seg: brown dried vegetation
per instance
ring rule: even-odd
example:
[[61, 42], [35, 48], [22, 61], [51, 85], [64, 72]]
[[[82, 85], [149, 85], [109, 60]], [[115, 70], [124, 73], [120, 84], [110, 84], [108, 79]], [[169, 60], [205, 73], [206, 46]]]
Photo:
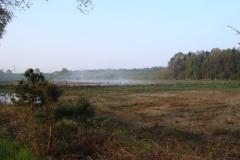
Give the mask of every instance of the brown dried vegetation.
[[[89, 97], [93, 103], [97, 106], [97, 115], [98, 119], [94, 127], [89, 134], [90, 139], [86, 141], [82, 128], [70, 123], [66, 125], [61, 124], [56, 136], [54, 150], [56, 159], [92, 159], [115, 160], [198, 160], [232, 159], [236, 160], [240, 159], [240, 89], [201, 89], [179, 90], [159, 90], [151, 92], [146, 92], [139, 90], [133, 92], [119, 91], [119, 89], [110, 88], [106, 91], [99, 92], [99, 89], [91, 88], [81, 88], [71, 92], [71, 90], [67, 91], [60, 101], [64, 103], [68, 101], [73, 101], [83, 94]], [[43, 140], [43, 136], [33, 142], [26, 134], [27, 123], [29, 118], [26, 110], [16, 107], [1, 107], [0, 112], [0, 117], [1, 135], [16, 137], [24, 144], [31, 142], [30, 144], [35, 152], [41, 155], [44, 150]], [[43, 131], [44, 136], [44, 125], [41, 130]]]

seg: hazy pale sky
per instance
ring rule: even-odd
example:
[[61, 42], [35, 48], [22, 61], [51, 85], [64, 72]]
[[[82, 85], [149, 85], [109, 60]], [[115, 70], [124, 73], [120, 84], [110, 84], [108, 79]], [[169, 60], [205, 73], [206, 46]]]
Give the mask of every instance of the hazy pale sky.
[[30, 67], [39, 68], [45, 72], [59, 70], [64, 67], [74, 70], [108, 68], [138, 68], [156, 66], [166, 66], [169, 60], [176, 52], [180, 51], [184, 52], [202, 50], [209, 50], [216, 47], [223, 48], [228, 48], [237, 47], [237, 43], [240, 39], [233, 31], [227, 28], [228, 24], [240, 29], [239, 12], [240, 4], [240, 0], [93, 0], [96, 8], [88, 15], [83, 15], [76, 7], [77, 3], [73, 0], [51, 0], [47, 2], [43, 0], [35, 0], [32, 7], [25, 11], [18, 11], [11, 24], [7, 27], [7, 31], [3, 39], [0, 40], [0, 69], [13, 69], [14, 64], [16, 67], [16, 71], [21, 72]]

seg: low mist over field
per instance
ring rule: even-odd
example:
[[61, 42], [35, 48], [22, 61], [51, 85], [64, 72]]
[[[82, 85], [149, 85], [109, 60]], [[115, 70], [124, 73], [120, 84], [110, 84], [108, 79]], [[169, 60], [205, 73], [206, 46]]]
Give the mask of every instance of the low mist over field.
[[59, 72], [55, 72], [50, 75], [50, 79], [54, 81], [58, 81], [79, 82], [93, 83], [118, 84], [127, 84], [142, 83], [157, 80], [158, 73], [164, 68], [158, 67], [154, 67], [156, 68], [135, 69], [122, 69], [116, 70], [112, 69], [100, 70], [93, 70], [73, 71], [69, 71], [65, 69]]
[[[113, 84], [117, 85], [130, 84], [146, 84], [153, 83], [159, 79], [159, 77], [158, 79], [160, 72], [165, 68], [161, 67], [151, 67], [153, 68], [135, 69], [109, 69], [93, 70], [89, 70], [71, 71], [65, 68], [64, 68], [60, 71], [56, 71], [52, 73], [45, 73], [46, 76], [48, 80], [59, 83], [61, 82], [76, 83], [81, 83], [102, 84]], [[1, 82], [14, 82], [22, 79], [23, 78], [23, 74], [6, 73], [2, 73], [0, 79]]]

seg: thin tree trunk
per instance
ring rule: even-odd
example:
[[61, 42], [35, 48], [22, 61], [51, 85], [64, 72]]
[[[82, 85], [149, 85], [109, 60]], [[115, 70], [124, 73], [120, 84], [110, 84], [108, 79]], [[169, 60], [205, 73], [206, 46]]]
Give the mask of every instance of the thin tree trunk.
[[52, 105], [50, 105], [49, 112], [49, 116], [50, 120], [49, 125], [49, 132], [48, 147], [48, 156], [50, 160], [52, 159], [52, 151], [53, 137], [53, 125], [52, 127], [53, 122], [51, 114], [52, 114]]
[[88, 142], [88, 129], [86, 125], [85, 130], [86, 142]]
[[48, 153], [49, 159], [52, 159], [52, 138], [53, 140], [52, 133], [52, 124], [50, 124], [49, 127], [49, 133], [48, 146]]

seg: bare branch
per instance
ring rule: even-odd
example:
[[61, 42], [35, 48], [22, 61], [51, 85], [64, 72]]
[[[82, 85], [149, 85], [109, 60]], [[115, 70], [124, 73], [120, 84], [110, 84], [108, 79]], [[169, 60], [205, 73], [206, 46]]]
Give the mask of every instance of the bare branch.
[[226, 27], [228, 27], [235, 31], [236, 33], [236, 34], [240, 35], [240, 31], [229, 25]]
[[82, 12], [82, 13], [87, 14], [92, 10], [93, 10], [94, 7], [93, 2], [92, 0], [75, 0], [79, 3], [77, 8]]

